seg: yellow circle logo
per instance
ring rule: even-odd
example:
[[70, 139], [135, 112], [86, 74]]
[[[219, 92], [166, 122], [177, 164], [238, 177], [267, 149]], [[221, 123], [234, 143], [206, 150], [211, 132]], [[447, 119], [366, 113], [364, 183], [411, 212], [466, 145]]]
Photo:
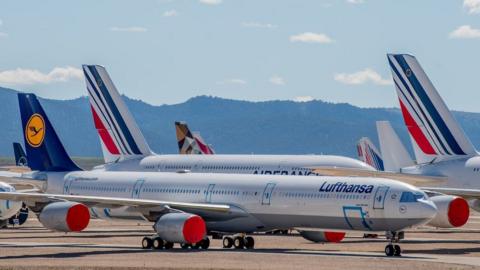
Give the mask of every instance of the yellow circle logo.
[[26, 126], [25, 131], [25, 136], [29, 145], [33, 147], [39, 147], [42, 143], [44, 139], [45, 133], [45, 124], [44, 120], [42, 116], [38, 114], [33, 114], [30, 118]]

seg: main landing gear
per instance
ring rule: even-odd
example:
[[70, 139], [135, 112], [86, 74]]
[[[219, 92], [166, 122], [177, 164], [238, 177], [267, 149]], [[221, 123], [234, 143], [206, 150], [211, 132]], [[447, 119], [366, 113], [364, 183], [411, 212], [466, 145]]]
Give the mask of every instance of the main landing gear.
[[[166, 250], [172, 249], [174, 247], [174, 243], [163, 240], [163, 239], [156, 235], [152, 236], [147, 236], [142, 239], [141, 245], [143, 249]], [[204, 249], [204, 250], [208, 249], [210, 245], [210, 241], [208, 237], [204, 239], [197, 243], [190, 244], [186, 243], [181, 243], [180, 246], [183, 249]]]
[[402, 238], [403, 240], [404, 236], [404, 232], [386, 232], [386, 236], [387, 238], [390, 242], [385, 248], [385, 254], [390, 257], [393, 256], [401, 256], [402, 251], [399, 245], [394, 243], [399, 243]]
[[238, 235], [234, 236], [225, 236], [223, 239], [223, 248], [232, 248], [232, 247], [236, 249], [253, 249], [255, 244], [254, 238], [250, 236]]

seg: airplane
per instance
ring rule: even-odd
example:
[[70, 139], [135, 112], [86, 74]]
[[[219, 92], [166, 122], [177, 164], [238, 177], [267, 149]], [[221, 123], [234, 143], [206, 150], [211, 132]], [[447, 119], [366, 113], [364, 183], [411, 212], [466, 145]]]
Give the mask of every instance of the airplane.
[[444, 178], [445, 182], [432, 187], [428, 186], [422, 187], [422, 190], [439, 194], [447, 194], [465, 198], [473, 210], [480, 212], [480, 186], [479, 182], [480, 164], [480, 156], [456, 120], [414, 56], [403, 54], [389, 54], [388, 59], [392, 72], [401, 109], [405, 124], [409, 133], [416, 160], [413, 160], [388, 121], [380, 121], [376, 122], [380, 145], [381, 155], [384, 161], [386, 171], [404, 174], [414, 174], [426, 176], [439, 176]]
[[[401, 248], [397, 243], [400, 239], [402, 230], [427, 223], [443, 224], [447, 218], [448, 212], [440, 212], [424, 192], [411, 185], [388, 179], [378, 178], [312, 176], [305, 177], [269, 175], [182, 173], [107, 171], [98, 170], [82, 171], [70, 158], [35, 95], [18, 93], [28, 163], [31, 169], [38, 172], [39, 180], [44, 182], [44, 193], [23, 193], [12, 190], [0, 192], [0, 199], [26, 203], [38, 216], [40, 223], [48, 229], [67, 232], [84, 230], [88, 225], [91, 215], [98, 218], [138, 219], [152, 224], [156, 234], [142, 238], [142, 248], [169, 249], [177, 242], [184, 249], [207, 249], [211, 243], [207, 235], [216, 232], [238, 235], [223, 237], [223, 248], [254, 248], [254, 238], [245, 234], [281, 228], [313, 228], [336, 231], [342, 236], [343, 231], [388, 231], [390, 243], [385, 247], [386, 256], [400, 256]], [[32, 128], [45, 130], [39, 133], [31, 132]]]
[[97, 65], [84, 65], [83, 67], [94, 123], [99, 135], [106, 165], [100, 165], [97, 169], [113, 171], [191, 172], [242, 174], [293, 175], [315, 175], [312, 169], [318, 167], [353, 168], [374, 171], [372, 167], [355, 159], [347, 157], [328, 155], [168, 155], [164, 154], [158, 155], [151, 151], [144, 137], [105, 68]]
[[[427, 187], [431, 191], [463, 197], [469, 200], [470, 208], [480, 212], [480, 158], [479, 154], [456, 120], [414, 56], [403, 54], [389, 54], [388, 58], [393, 76], [402, 114], [410, 136], [415, 155], [416, 163], [403, 157], [404, 164], [400, 164], [390, 169], [410, 174], [442, 176], [446, 178], [446, 183], [440, 187]], [[386, 148], [385, 153], [390, 151]]]
[[376, 170], [380, 171], [384, 171], [384, 163], [381, 155], [379, 151], [376, 146], [372, 143], [370, 139], [366, 137], [363, 137], [358, 141], [357, 146], [357, 151], [359, 159], [360, 160], [375, 168]]
[[215, 154], [215, 153], [211, 146], [205, 143], [205, 142], [199, 133], [191, 132], [186, 122], [175, 122], [176, 134], [179, 150], [179, 154], [204, 154], [206, 155]]
[[20, 143], [16, 142], [13, 142], [13, 147], [14, 151], [15, 161], [16, 166], [25, 167], [27, 167], [28, 166], [26, 156], [24, 151]]

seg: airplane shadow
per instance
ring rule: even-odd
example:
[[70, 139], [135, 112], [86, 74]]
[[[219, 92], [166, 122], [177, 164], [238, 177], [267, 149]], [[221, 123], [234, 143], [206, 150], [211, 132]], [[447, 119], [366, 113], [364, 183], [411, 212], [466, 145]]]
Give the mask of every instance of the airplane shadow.
[[[269, 254], [273, 255], [284, 254], [294, 255], [315, 256], [323, 257], [324, 256], [350, 257], [367, 258], [377, 258], [400, 259], [403, 257], [387, 257], [381, 253], [377, 254], [364, 254], [345, 252], [339, 250], [324, 252], [317, 250], [276, 249], [260, 249], [246, 250], [224, 249], [198, 250], [184, 250], [177, 247], [170, 250], [146, 250], [139, 248], [103, 245], [99, 246], [84, 244], [62, 245], [38, 245], [28, 245], [16, 246], [0, 245], [3, 248], [58, 248], [82, 248], [105, 249], [109, 250], [100, 250], [73, 252], [65, 252], [42, 254], [32, 254], [5, 256], [0, 256], [0, 260], [5, 260], [47, 258], [75, 258], [88, 256], [103, 255], [128, 254], [151, 253], [163, 253], [167, 254], [182, 253], [214, 252], [219, 253], [234, 253]], [[420, 256], [408, 256], [409, 259], [431, 259], [429, 258]]]

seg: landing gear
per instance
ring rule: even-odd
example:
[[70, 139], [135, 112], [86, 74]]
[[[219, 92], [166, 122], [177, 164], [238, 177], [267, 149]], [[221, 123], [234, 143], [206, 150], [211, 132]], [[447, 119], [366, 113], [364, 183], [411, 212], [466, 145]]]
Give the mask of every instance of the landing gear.
[[227, 236], [223, 238], [223, 248], [231, 248], [233, 245], [233, 239], [231, 237]]
[[393, 256], [401, 256], [401, 251], [402, 253], [401, 247], [397, 244], [393, 244], [395, 243], [399, 243], [402, 238], [403, 240], [404, 236], [404, 232], [388, 232], [387, 231], [386, 236], [388, 240], [389, 238], [390, 242], [385, 248], [385, 254], [390, 257]]
[[254, 238], [250, 236], [245, 237], [240, 235], [241, 236], [237, 236], [233, 237], [227, 236], [223, 238], [223, 248], [230, 248], [234, 247], [236, 249], [253, 249], [255, 244]]
[[155, 249], [163, 249], [164, 247], [164, 240], [159, 237], [155, 237], [154, 239], [153, 237], [152, 244], [152, 248]]
[[152, 248], [152, 242], [153, 242], [151, 238], [149, 237], [144, 237], [142, 240], [142, 248], [144, 249], [148, 249]]

